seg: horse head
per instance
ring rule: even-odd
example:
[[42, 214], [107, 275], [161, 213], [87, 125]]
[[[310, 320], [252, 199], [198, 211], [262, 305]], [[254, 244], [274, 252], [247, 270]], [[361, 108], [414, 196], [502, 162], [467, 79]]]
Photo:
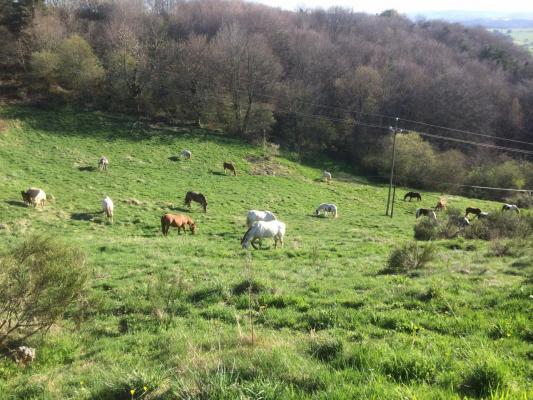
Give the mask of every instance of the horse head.
[[192, 234], [195, 234], [197, 227], [196, 223], [192, 222], [188, 225], [190, 226], [190, 230]]

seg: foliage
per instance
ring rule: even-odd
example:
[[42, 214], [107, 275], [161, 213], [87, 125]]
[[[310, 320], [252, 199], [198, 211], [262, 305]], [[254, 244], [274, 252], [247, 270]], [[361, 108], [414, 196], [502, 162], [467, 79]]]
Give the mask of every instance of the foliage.
[[387, 270], [395, 273], [402, 272], [406, 272], [425, 267], [427, 263], [432, 261], [435, 257], [436, 249], [434, 245], [428, 244], [424, 246], [420, 246], [417, 242], [409, 242], [400, 247], [393, 250], [390, 255], [387, 264]]
[[431, 218], [421, 218], [414, 226], [414, 238], [417, 240], [421, 240], [425, 241], [438, 239], [439, 235], [439, 225], [438, 221]]
[[32, 236], [0, 258], [0, 302], [2, 306], [0, 310], [0, 346], [4, 346], [8, 342], [22, 340], [36, 333], [48, 330], [57, 319], [61, 317], [69, 305], [76, 301], [84, 289], [87, 281], [86, 263], [84, 254], [78, 249], [44, 236]]
[[51, 50], [44, 50], [34, 53], [32, 59], [32, 70], [39, 86], [42, 79], [49, 84], [57, 84], [67, 90], [72, 90], [78, 95], [83, 95], [92, 94], [91, 90], [95, 90], [97, 83], [104, 77], [104, 71], [99, 60], [94, 54], [88, 42], [78, 35], [74, 35], [69, 38], [61, 41], [55, 49]]

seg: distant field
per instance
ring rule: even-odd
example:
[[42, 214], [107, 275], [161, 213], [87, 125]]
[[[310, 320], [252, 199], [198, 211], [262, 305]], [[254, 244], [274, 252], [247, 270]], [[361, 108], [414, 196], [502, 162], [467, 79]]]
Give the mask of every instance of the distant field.
[[533, 51], [533, 28], [523, 28], [519, 29], [491, 29], [494, 31], [502, 33], [510, 37], [518, 44], [527, 48], [531, 51]]
[[[383, 271], [393, 247], [412, 240], [415, 208], [434, 205], [440, 194], [424, 192], [422, 203], [397, 201], [394, 220], [384, 216], [387, 188], [349, 174], [333, 161], [315, 159], [312, 165], [297, 162], [299, 157], [288, 153], [268, 157], [264, 150], [207, 130], [179, 128], [174, 131], [132, 129], [133, 120], [91, 112], [37, 110], [30, 108], [0, 108], [0, 224], [0, 252], [33, 233], [43, 233], [67, 239], [87, 252], [91, 268], [88, 318], [77, 327], [71, 312], [43, 338], [33, 337], [27, 344], [37, 348], [37, 360], [27, 368], [19, 368], [10, 360], [0, 356], [0, 399], [457, 399], [481, 397], [495, 399], [532, 399], [533, 359], [533, 259], [531, 243], [524, 244], [516, 254], [496, 256], [487, 242], [461, 239], [436, 241], [437, 257], [427, 267], [408, 274], [388, 274]], [[245, 251], [239, 246], [248, 209], [271, 209], [287, 226], [285, 247], [275, 250], [267, 239], [263, 250]], [[174, 229], [167, 238], [161, 236], [159, 217], [166, 212], [187, 213], [199, 222], [198, 234], [178, 236]], [[30, 186], [41, 187], [56, 198], [44, 210], [28, 208], [21, 203], [20, 191]], [[500, 204], [448, 195], [449, 206], [463, 209], [471, 204], [496, 213]], [[190, 211], [181, 203], [188, 189], [204, 193], [210, 203], [207, 215], [195, 204]], [[106, 224], [98, 212], [103, 196], [109, 195], [116, 204], [115, 224]], [[252, 302], [256, 341], [250, 345], [247, 280], [251, 275], [256, 283]], [[335, 202], [339, 208], [339, 218], [316, 218], [312, 213], [320, 202]], [[111, 159], [108, 172], [98, 172], [95, 165], [102, 154]], [[237, 177], [222, 172], [222, 161], [232, 161], [237, 166]], [[333, 172], [333, 182], [328, 185], [319, 179], [325, 167]], [[173, 157], [186, 148], [193, 152], [188, 162]], [[408, 188], [398, 188], [399, 199]]]

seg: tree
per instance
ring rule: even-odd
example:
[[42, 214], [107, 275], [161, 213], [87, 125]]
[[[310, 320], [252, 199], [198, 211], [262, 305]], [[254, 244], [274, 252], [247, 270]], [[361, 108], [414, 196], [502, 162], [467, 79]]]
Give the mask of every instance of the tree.
[[[217, 57], [217, 67], [220, 72], [220, 79], [228, 94], [232, 110], [230, 122], [235, 133], [241, 136], [246, 136], [249, 132], [250, 119], [254, 114], [252, 109], [262, 101], [267, 102], [264, 96], [269, 94], [281, 72], [281, 67], [273, 54], [264, 37], [260, 35], [249, 35], [236, 24], [225, 25], [216, 37], [214, 51]], [[267, 127], [258, 127], [262, 129]]]
[[52, 50], [41, 50], [32, 54], [31, 67], [37, 87], [42, 87], [42, 82], [46, 83], [46, 87], [53, 85], [59, 86], [61, 90], [80, 98], [93, 94], [97, 83], [104, 77], [104, 71], [98, 59], [94, 54], [90, 46], [84, 39], [77, 35], [73, 36], [60, 42], [56, 48]]
[[0, 348], [4, 347], [10, 341], [22, 340], [36, 333], [48, 330], [57, 319], [61, 317], [69, 305], [77, 301], [85, 288], [88, 277], [86, 272], [85, 255], [76, 248], [46, 237], [35, 236], [30, 238], [0, 257]]

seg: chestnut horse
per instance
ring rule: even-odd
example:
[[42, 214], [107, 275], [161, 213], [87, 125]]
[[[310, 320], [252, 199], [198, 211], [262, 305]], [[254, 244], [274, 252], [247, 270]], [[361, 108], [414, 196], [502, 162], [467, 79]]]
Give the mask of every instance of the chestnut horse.
[[404, 197], [404, 201], [408, 198], [409, 198], [409, 202], [410, 201], [414, 198], [418, 200], [419, 201], [421, 201], [421, 194], [418, 192], [407, 192]]
[[189, 225], [190, 230], [193, 235], [196, 230], [196, 225], [194, 221], [188, 216], [180, 214], [174, 215], [176, 214], [166, 214], [161, 217], [161, 224], [162, 232], [164, 236], [168, 236], [168, 233], [170, 226], [177, 227], [178, 229], [178, 235], [183, 230], [184, 234], [186, 230], [186, 225]]
[[186, 193], [184, 204], [190, 208], [191, 206], [191, 202], [194, 201], [202, 205], [204, 212], [206, 212], [208, 204], [206, 199], [204, 195], [200, 193], [196, 193], [190, 191]]
[[478, 217], [479, 219], [479, 216], [482, 212], [483, 211], [479, 208], [471, 207], [467, 207], [465, 211], [465, 218], [467, 218], [470, 213], [471, 213]]
[[441, 197], [438, 202], [435, 208], [435, 211], [440, 211], [444, 209], [446, 209], [447, 201], [448, 200], [444, 197]]
[[232, 163], [224, 162], [223, 161], [223, 165], [224, 173], [227, 170], [231, 171], [235, 174], [233, 175], [236, 176], [236, 171], [235, 167]]

